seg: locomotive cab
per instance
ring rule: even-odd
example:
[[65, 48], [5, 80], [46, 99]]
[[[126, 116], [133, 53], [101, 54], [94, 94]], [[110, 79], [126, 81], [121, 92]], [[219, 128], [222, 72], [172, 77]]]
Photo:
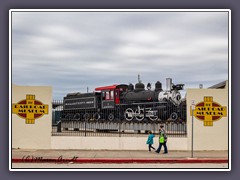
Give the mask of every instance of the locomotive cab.
[[96, 91], [101, 91], [102, 107], [102, 109], [113, 108], [114, 108], [116, 104], [120, 104], [120, 98], [121, 94], [127, 90], [128, 86], [129, 85], [121, 84], [120, 85], [116, 85], [100, 87], [95, 88]]

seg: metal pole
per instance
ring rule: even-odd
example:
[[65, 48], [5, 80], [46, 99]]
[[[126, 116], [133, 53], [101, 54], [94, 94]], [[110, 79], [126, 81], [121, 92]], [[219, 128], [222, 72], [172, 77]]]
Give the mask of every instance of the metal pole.
[[120, 116], [121, 110], [121, 106], [119, 104], [118, 109], [119, 114], [118, 112], [119, 120], [119, 124], [118, 122], [119, 126], [119, 137], [121, 137], [121, 127], [122, 123], [121, 122], [121, 116], [120, 118], [121, 114]]
[[86, 115], [86, 111], [85, 110], [84, 123], [84, 134], [86, 138], [86, 117], [87, 119]]
[[194, 109], [192, 107], [192, 145], [191, 156], [193, 159], [193, 117]]

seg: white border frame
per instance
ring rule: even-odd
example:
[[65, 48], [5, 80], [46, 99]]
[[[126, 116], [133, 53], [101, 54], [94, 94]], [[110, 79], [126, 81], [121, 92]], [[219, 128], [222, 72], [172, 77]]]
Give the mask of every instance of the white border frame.
[[[9, 12], [9, 170], [12, 171], [231, 171], [231, 10], [229, 9], [10, 9]], [[228, 149], [229, 161], [228, 166], [229, 164], [229, 169], [12, 169], [12, 140], [12, 113], [12, 12], [24, 12], [22, 11], [30, 12], [34, 11], [45, 12], [61, 12], [80, 11], [85, 12], [94, 11], [105, 12], [109, 11], [122, 12], [128, 11], [139, 12], [143, 11], [160, 12], [158, 11], [167, 12], [198, 12], [220, 12], [218, 11], [228, 12], [228, 50], [229, 56], [228, 63], [229, 67], [228, 76], [229, 77], [228, 82], [228, 110], [229, 128]]]

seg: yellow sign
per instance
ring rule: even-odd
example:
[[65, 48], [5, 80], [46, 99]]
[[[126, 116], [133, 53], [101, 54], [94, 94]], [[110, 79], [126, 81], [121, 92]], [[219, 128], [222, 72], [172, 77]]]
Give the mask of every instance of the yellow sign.
[[[205, 101], [197, 103], [193, 112], [193, 114], [197, 119], [202, 120], [203, 120], [204, 124], [204, 126], [213, 126], [213, 121], [215, 121], [227, 116], [227, 108], [226, 106], [222, 106], [219, 104], [213, 101], [213, 97], [206, 96], [205, 98], [204, 96], [204, 100]], [[191, 114], [192, 116], [192, 110], [190, 110]]]
[[26, 124], [35, 124], [35, 119], [39, 118], [45, 114], [48, 114], [48, 105], [43, 104], [43, 103], [37, 100], [35, 100], [35, 95], [26, 95], [26, 99], [24, 100], [19, 101], [17, 104], [12, 104], [12, 113], [14, 114], [16, 114], [20, 117], [26, 119]]

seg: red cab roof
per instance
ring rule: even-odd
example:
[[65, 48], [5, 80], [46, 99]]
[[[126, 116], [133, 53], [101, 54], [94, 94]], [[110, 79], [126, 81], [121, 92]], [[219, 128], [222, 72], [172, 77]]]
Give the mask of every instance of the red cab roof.
[[116, 90], [117, 84], [113, 84], [115, 85], [107, 86], [99, 87], [95, 88], [95, 91], [110, 90], [114, 90], [115, 88]]

